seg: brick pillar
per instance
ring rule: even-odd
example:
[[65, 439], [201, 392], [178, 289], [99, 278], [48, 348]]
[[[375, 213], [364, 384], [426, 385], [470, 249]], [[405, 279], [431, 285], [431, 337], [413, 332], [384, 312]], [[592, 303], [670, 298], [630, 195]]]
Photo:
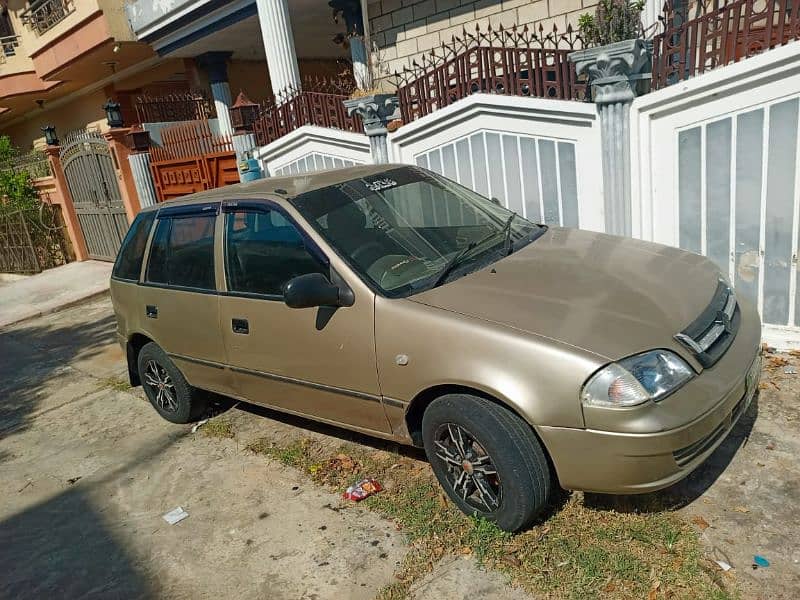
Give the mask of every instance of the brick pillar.
[[62, 214], [72, 246], [78, 261], [88, 260], [88, 252], [86, 244], [74, 206], [72, 198], [60, 160], [60, 146], [47, 146], [46, 151], [57, 189], [63, 202], [61, 204]]
[[125, 136], [130, 132], [130, 128], [125, 127], [113, 128], [103, 135], [109, 145], [121, 195], [129, 223], [133, 220], [141, 209], [141, 205], [136, 188], [135, 180], [129, 160], [130, 150], [125, 141]]

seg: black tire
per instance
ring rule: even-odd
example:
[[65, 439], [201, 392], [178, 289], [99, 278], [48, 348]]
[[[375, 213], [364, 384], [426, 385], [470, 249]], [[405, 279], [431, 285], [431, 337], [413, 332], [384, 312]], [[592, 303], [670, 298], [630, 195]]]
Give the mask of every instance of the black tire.
[[[514, 532], [529, 526], [545, 507], [551, 494], [552, 479], [548, 462], [541, 444], [531, 427], [511, 411], [484, 398], [463, 394], [450, 394], [436, 399], [427, 408], [423, 416], [422, 427], [423, 440], [427, 456], [438, 480], [452, 501], [466, 514], [481, 517], [493, 522], [502, 530]], [[464, 456], [469, 464], [453, 464]], [[460, 446], [466, 452], [459, 451], [458, 435], [463, 442]]]
[[[150, 342], [143, 346], [139, 353], [137, 363], [139, 374], [146, 396], [158, 413], [165, 419], [171, 422], [183, 424], [195, 421], [201, 417], [207, 407], [207, 399], [201, 395], [200, 391], [190, 386], [182, 374], [168, 356], [157, 344]], [[160, 395], [158, 382], [162, 384]]]

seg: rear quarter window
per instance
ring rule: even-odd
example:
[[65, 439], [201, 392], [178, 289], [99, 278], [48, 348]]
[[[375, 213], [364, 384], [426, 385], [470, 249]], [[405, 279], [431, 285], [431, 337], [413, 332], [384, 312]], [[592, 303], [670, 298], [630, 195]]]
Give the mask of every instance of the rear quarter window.
[[117, 278], [135, 281], [139, 281], [144, 252], [151, 228], [156, 215], [155, 211], [142, 212], [135, 218], [123, 241], [113, 268], [112, 275]]

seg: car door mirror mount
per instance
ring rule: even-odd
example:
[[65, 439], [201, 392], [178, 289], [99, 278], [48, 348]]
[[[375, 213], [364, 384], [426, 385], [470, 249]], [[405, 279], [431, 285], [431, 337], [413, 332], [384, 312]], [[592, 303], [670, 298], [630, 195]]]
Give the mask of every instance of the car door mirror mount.
[[326, 306], [335, 307], [351, 305], [353, 302], [347, 303], [348, 298], [342, 296], [342, 288], [332, 283], [322, 273], [310, 273], [291, 278], [284, 287], [284, 300], [287, 306], [294, 308], [308, 308]]

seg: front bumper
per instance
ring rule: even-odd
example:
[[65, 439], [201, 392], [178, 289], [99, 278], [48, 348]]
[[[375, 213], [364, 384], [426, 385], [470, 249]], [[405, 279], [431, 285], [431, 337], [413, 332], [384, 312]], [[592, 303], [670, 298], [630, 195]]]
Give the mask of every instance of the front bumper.
[[[758, 388], [761, 361], [759, 344], [760, 338], [760, 324], [755, 314], [755, 323], [749, 323], [750, 332], [740, 330], [741, 339], [735, 340], [730, 350], [729, 364], [723, 366], [726, 356], [718, 364], [726, 374], [729, 391], [716, 401], [711, 409], [682, 425], [661, 431], [638, 433], [552, 427], [536, 427], [553, 460], [562, 488], [603, 493], [627, 494], [652, 492], [669, 486], [685, 477], [706, 460], [721, 443], [748, 407]], [[698, 385], [693, 389], [695, 393], [715, 387]], [[709, 370], [699, 376], [712, 378], [717, 375]], [[758, 326], [758, 333], [752, 330]]]

